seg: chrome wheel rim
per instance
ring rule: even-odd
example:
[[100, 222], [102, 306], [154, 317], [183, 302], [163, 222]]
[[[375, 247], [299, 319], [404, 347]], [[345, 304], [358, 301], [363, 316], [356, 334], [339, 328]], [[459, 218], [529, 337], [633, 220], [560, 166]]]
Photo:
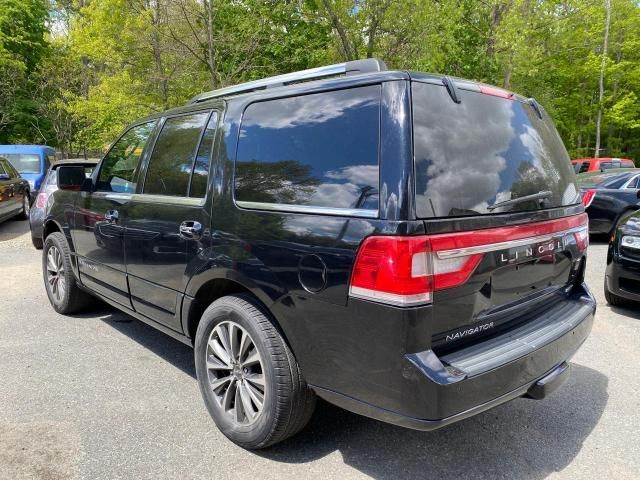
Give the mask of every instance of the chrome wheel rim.
[[62, 254], [56, 246], [51, 246], [47, 252], [46, 272], [47, 278], [47, 285], [50, 292], [57, 302], [60, 302], [64, 297], [66, 289], [66, 284], [64, 276], [64, 266]]
[[25, 193], [25, 196], [23, 198], [23, 206], [25, 215], [29, 215], [30, 211], [30, 203], [27, 195]]
[[260, 354], [253, 340], [247, 331], [238, 324], [232, 321], [224, 321], [217, 325], [210, 334], [206, 350], [206, 364], [209, 386], [219, 407], [236, 423], [240, 425], [248, 425], [257, 421], [263, 410], [266, 392], [263, 362]]

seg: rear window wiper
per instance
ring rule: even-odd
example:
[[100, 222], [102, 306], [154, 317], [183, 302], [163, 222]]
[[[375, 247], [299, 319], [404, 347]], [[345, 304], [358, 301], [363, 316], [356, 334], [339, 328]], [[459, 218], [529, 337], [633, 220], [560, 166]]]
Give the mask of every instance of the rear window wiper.
[[490, 211], [502, 207], [509, 206], [529, 201], [541, 200], [546, 199], [552, 196], [554, 194], [550, 191], [541, 191], [536, 193], [517, 198], [510, 200], [499, 202], [487, 207], [487, 210]]

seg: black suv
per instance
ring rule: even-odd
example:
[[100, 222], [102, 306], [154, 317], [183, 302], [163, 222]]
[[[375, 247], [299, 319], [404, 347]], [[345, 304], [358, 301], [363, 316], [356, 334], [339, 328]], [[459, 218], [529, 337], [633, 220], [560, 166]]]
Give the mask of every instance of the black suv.
[[246, 448], [264, 448], [297, 433], [311, 417], [316, 395], [353, 412], [411, 428], [430, 431], [520, 396], [542, 398], [567, 378], [569, 360], [590, 332], [596, 304], [584, 283], [588, 225], [570, 160], [550, 119], [537, 102], [500, 89], [460, 79], [385, 69], [382, 61], [364, 60], [284, 75], [202, 94], [185, 106], [137, 121], [114, 143], [89, 180], [75, 167], [59, 168], [59, 190], [44, 222], [43, 272], [49, 298], [56, 311], [70, 314], [85, 305], [91, 294], [194, 347], [198, 383], [211, 416], [227, 438]]

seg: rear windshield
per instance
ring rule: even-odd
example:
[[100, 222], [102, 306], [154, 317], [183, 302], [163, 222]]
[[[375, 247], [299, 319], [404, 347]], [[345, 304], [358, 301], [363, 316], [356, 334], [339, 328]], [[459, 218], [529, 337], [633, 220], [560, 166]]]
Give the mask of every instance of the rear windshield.
[[9, 159], [9, 160], [19, 173], [24, 174], [37, 174], [42, 173], [41, 163], [40, 156], [36, 154], [3, 154], [3, 156]]
[[[455, 103], [444, 86], [414, 82], [412, 88], [413, 100], [414, 143], [417, 213], [420, 218], [465, 216], [551, 208], [579, 203], [574, 167], [556, 130], [546, 114], [541, 119], [531, 106], [522, 102], [459, 89], [460, 103]], [[530, 200], [512, 201], [528, 196]]]

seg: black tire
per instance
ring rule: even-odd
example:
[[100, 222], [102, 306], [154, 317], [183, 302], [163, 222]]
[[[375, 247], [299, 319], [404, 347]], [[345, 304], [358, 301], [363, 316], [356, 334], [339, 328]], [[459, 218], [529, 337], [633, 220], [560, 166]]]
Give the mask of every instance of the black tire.
[[38, 250], [42, 250], [43, 248], [43, 241], [41, 238], [33, 237], [32, 235], [32, 243], [34, 247]]
[[30, 208], [31, 204], [30, 199], [30, 195], [27, 191], [23, 197], [23, 207], [21, 212], [16, 218], [20, 220], [25, 220], [29, 219]]
[[616, 295], [609, 290], [607, 286], [606, 278], [605, 277], [604, 291], [604, 295], [606, 300], [609, 305], [616, 307], [630, 307], [635, 305], [636, 303], [633, 301], [620, 296]]
[[[265, 448], [289, 438], [298, 432], [307, 424], [313, 413], [316, 401], [315, 393], [308, 387], [300, 372], [297, 362], [282, 336], [268, 315], [250, 295], [240, 294], [222, 297], [211, 304], [204, 312], [198, 326], [194, 347], [195, 363], [198, 382], [206, 407], [218, 427], [224, 435], [239, 446], [249, 449], [258, 449]], [[237, 422], [230, 412], [224, 410], [209, 382], [215, 373], [207, 368], [207, 361], [212, 358], [212, 350], [208, 345], [215, 328], [222, 324], [228, 325], [232, 323], [239, 325], [249, 336], [261, 358], [260, 366], [264, 380], [264, 393], [262, 409], [252, 424], [246, 425]], [[227, 389], [244, 382], [243, 378], [228, 384]], [[230, 370], [229, 379], [233, 375]]]
[[[54, 232], [45, 238], [42, 257], [43, 276], [45, 287], [50, 303], [57, 312], [63, 314], [69, 314], [78, 312], [87, 306], [92, 298], [89, 294], [79, 288], [76, 282], [71, 263], [69, 246], [63, 234], [59, 232]], [[60, 260], [59, 265], [61, 268], [55, 276], [59, 277], [57, 284], [58, 288], [57, 291], [49, 280], [53, 265], [48, 265], [49, 257], [49, 253], [54, 254], [53, 249], [57, 249], [60, 254]], [[60, 289], [61, 280], [65, 281], [63, 284], [64, 289]]]

